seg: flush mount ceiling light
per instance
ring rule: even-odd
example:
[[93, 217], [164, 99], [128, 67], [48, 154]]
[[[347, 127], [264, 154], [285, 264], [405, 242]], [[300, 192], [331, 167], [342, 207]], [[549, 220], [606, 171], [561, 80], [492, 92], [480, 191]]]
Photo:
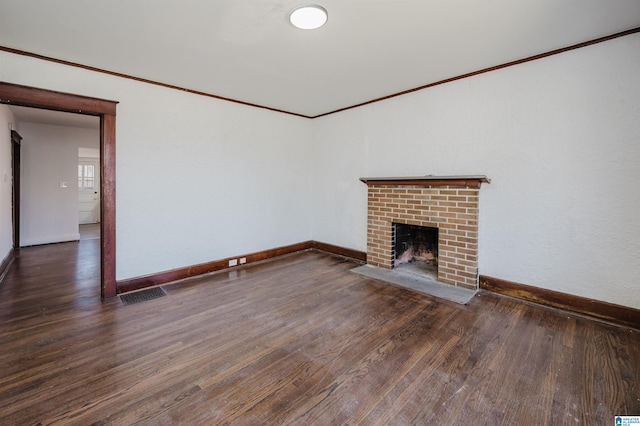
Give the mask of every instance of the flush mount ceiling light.
[[318, 5], [304, 5], [296, 7], [292, 10], [289, 16], [290, 22], [296, 27], [302, 29], [315, 29], [321, 27], [327, 22], [328, 16], [326, 9]]

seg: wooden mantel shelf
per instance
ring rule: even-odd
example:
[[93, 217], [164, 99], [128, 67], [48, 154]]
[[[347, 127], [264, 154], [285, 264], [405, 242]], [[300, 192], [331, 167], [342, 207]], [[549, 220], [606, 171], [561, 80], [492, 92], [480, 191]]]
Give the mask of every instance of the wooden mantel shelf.
[[405, 185], [428, 186], [460, 186], [474, 188], [479, 188], [482, 182], [486, 183], [490, 183], [490, 179], [483, 175], [470, 175], [448, 176], [442, 176], [426, 175], [428, 176], [406, 177], [375, 177], [361, 178], [360, 180], [369, 186], [374, 185]]

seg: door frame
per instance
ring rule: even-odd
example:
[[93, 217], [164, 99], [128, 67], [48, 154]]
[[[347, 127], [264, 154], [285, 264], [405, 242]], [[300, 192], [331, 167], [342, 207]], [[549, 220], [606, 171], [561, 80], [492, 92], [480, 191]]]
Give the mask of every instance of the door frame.
[[104, 299], [117, 296], [116, 271], [116, 214], [115, 177], [116, 111], [117, 101], [108, 100], [20, 85], [0, 81], [0, 103], [5, 104], [84, 114], [100, 117], [100, 171], [101, 179], [100, 184], [101, 272], [100, 276], [101, 296]]

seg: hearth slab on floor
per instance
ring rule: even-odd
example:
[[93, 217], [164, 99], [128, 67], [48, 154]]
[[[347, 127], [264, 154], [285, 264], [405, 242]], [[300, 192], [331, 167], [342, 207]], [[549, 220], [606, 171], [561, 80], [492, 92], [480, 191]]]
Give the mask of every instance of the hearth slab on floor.
[[477, 292], [474, 290], [468, 289], [440, 283], [431, 279], [420, 277], [411, 273], [404, 273], [395, 269], [391, 270], [368, 265], [362, 265], [351, 270], [351, 271], [367, 277], [391, 283], [418, 291], [423, 293], [461, 304], [467, 304]]

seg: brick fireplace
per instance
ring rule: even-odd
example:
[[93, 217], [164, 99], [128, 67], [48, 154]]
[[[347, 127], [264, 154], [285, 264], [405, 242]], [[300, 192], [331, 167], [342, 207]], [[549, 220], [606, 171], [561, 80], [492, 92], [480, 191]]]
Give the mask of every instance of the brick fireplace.
[[478, 245], [478, 202], [481, 183], [491, 181], [485, 176], [434, 176], [391, 178], [361, 178], [368, 186], [367, 264], [387, 269], [394, 268], [395, 257], [394, 246], [394, 224], [412, 225], [422, 227], [437, 228], [438, 237], [437, 246], [437, 281], [443, 283], [475, 290], [478, 285], [477, 249]]

